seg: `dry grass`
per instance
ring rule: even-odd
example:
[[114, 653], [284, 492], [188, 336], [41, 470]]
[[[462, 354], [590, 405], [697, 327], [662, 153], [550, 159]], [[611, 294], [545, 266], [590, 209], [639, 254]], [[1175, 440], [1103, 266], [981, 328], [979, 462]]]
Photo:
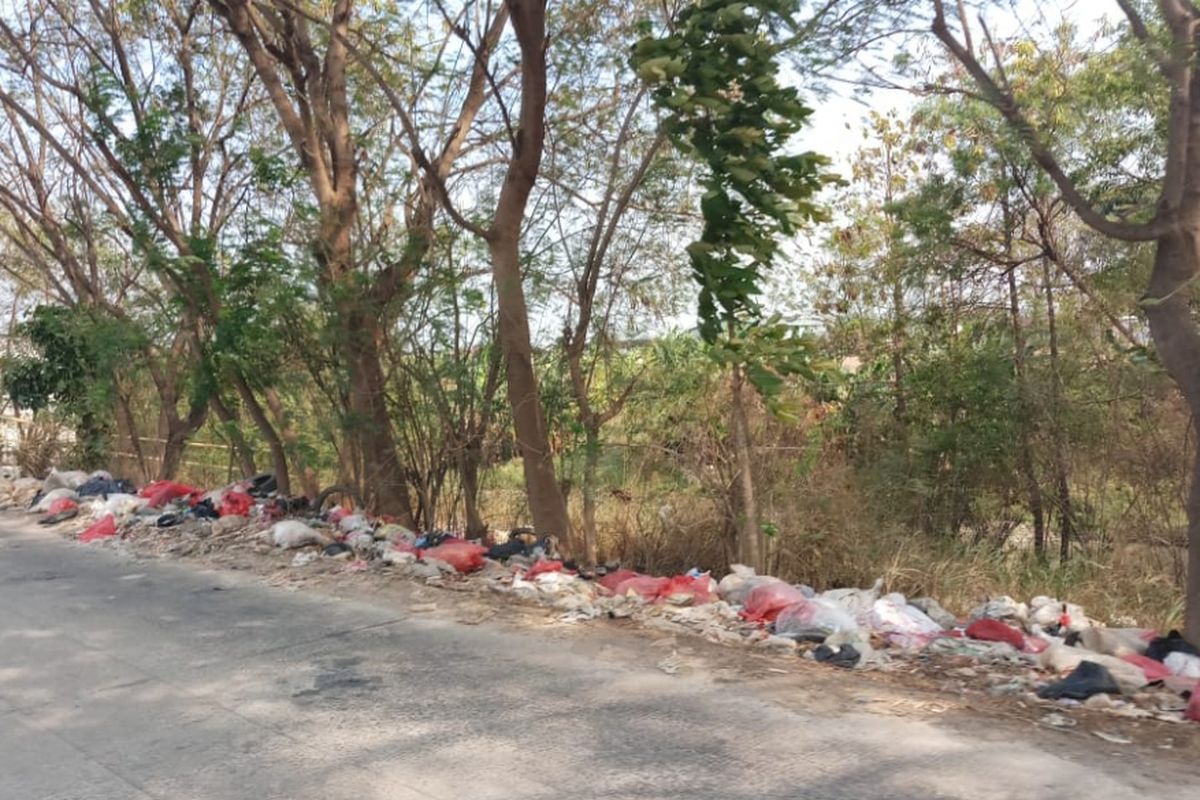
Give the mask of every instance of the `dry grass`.
[[[804, 477], [771, 483], [782, 488], [763, 491], [763, 516], [779, 527], [771, 545], [771, 572], [788, 580], [806, 583], [820, 590], [845, 586], [867, 586], [882, 576], [886, 589], [912, 596], [933, 596], [952, 612], [964, 614], [989, 596], [1009, 595], [1023, 601], [1044, 594], [1080, 604], [1092, 617], [1109, 624], [1139, 624], [1165, 630], [1182, 624], [1182, 548], [1161, 543], [1113, 545], [1102, 542], [1078, 552], [1066, 566], [1036, 558], [1029, 550], [940, 539], [898, 527], [884, 509], [872, 508], [850, 468], [830, 457]], [[672, 574], [696, 567], [720, 574], [729, 568], [729, 541], [721, 504], [700, 490], [659, 492], [634, 488], [602, 496], [598, 509], [598, 536], [602, 560], [615, 560], [633, 568], [657, 574]], [[485, 494], [484, 510], [492, 520], [525, 521], [522, 493], [499, 489]], [[580, 525], [581, 514], [577, 496], [570, 505], [574, 525]]]

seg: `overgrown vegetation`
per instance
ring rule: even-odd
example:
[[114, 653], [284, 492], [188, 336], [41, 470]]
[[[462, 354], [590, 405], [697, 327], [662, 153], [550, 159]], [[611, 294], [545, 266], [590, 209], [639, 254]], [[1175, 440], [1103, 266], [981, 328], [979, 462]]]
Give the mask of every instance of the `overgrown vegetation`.
[[[545, 4], [531, 0], [391, 4], [174, 0], [73, 9], [49, 0], [21, 0], [0, 23], [0, 265], [13, 304], [2, 384], [15, 409], [39, 415], [27, 432], [22, 466], [36, 472], [63, 458], [144, 479], [173, 476], [211, 483], [269, 468], [291, 494], [350, 483], [379, 511], [416, 527], [457, 527], [474, 535], [525, 523], [559, 535], [582, 560], [618, 559], [657, 572], [746, 561], [822, 588], [885, 579], [892, 589], [936, 595], [963, 610], [985, 594], [1066, 594], [1096, 614], [1167, 626], [1182, 622], [1191, 530], [1191, 630], [1200, 630], [1200, 490], [1192, 489], [1196, 332], [1190, 304], [1198, 264], [1177, 238], [1195, 228], [1187, 140], [1191, 41], [1161, 49], [1200, 17], [1184, 3], [1143, 20], [1140, 4], [1117, 3], [1111, 24], [1084, 17], [1018, 25], [1002, 4], [983, 4], [988, 30], [935, 2], [786, 2], [782, 0]], [[829, 134], [829, 70], [862, 83], [889, 81], [918, 91], [897, 110], [873, 109], [848, 133]], [[799, 144], [812, 131], [831, 148], [852, 134], [862, 145], [837, 166]], [[70, 454], [49, 431], [58, 423], [76, 432]]]

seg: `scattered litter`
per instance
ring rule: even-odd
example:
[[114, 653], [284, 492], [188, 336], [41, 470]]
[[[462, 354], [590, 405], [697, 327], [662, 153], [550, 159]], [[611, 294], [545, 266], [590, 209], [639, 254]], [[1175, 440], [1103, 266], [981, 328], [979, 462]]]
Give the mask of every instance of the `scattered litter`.
[[1077, 721], [1063, 714], [1057, 712], [1053, 712], [1043, 716], [1040, 720], [1040, 724], [1050, 727], [1062, 730], [1067, 730], [1076, 727]]
[[[557, 539], [518, 528], [487, 542], [469, 541], [450, 531], [417, 532], [345, 504], [324, 512], [303, 499], [279, 497], [272, 475], [261, 475], [207, 491], [179, 483], [158, 481], [135, 493], [132, 485], [106, 474], [55, 472], [50, 479], [0, 480], [0, 501], [48, 516], [79, 515], [80, 542], [111, 540], [162, 556], [240, 550], [274, 558], [278, 570], [267, 582], [292, 590], [322, 575], [371, 572], [380, 578], [399, 576], [450, 589], [495, 592], [552, 609], [548, 624], [577, 624], [600, 618], [631, 620], [648, 630], [663, 631], [672, 654], [656, 664], [665, 674], [676, 675], [687, 665], [676, 644], [681, 634], [781, 657], [800, 657], [841, 669], [929, 672], [939, 677], [948, 692], [975, 689], [1025, 708], [1034, 695], [1063, 709], [1076, 708], [1127, 719], [1200, 722], [1200, 653], [1175, 630], [1162, 637], [1127, 620], [1109, 628], [1089, 618], [1082, 607], [1053, 597], [1035, 597], [1027, 604], [1009, 597], [987, 598], [961, 620], [930, 596], [909, 600], [899, 593], [884, 594], [882, 578], [868, 588], [837, 588], [818, 593], [737, 564], [719, 581], [697, 568], [678, 575], [650, 575], [613, 564], [580, 571], [557, 555]], [[1058, 711], [1043, 715], [1038, 724], [1064, 731], [1076, 722]], [[1095, 736], [1113, 744], [1130, 744], [1122, 735], [1096, 731]], [[436, 602], [411, 604], [412, 615], [436, 611]], [[457, 621], [471, 626], [486, 621], [491, 615], [469, 614]], [[333, 569], [298, 569], [327, 561], [342, 561]]]
[[1093, 735], [1107, 742], [1114, 744], [1125, 745], [1132, 744], [1133, 740], [1123, 736], [1102, 731], [1092, 731]]

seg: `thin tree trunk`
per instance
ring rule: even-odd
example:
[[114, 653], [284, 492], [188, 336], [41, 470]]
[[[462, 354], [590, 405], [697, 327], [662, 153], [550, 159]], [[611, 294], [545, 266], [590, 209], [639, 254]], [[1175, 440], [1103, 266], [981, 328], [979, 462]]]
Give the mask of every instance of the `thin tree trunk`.
[[898, 275], [893, 281], [892, 290], [893, 319], [891, 333], [891, 342], [894, 389], [894, 417], [901, 436], [906, 432], [907, 402], [904, 387], [905, 372], [903, 355], [905, 328], [903, 289]]
[[586, 427], [585, 458], [582, 482], [583, 510], [583, 556], [588, 566], [598, 563], [598, 542], [596, 520], [597, 503], [596, 494], [600, 448], [600, 427], [594, 422]]
[[281, 399], [274, 388], [267, 388], [264, 393], [267, 405], [279, 428], [281, 437], [301, 480], [304, 494], [309, 498], [315, 498], [320, 491], [315, 471], [308, 464], [300, 447], [299, 436]]
[[236, 417], [215, 391], [210, 398], [212, 409], [217, 416], [230, 440], [234, 457], [237, 461], [244, 477], [254, 476], [257, 472], [252, 451], [241, 432], [239, 423]]
[[737, 469], [736, 485], [740, 501], [740, 517], [738, 527], [739, 559], [746, 565], [760, 571], [764, 569], [763, 558], [762, 535], [759, 525], [752, 470], [753, 464], [748, 419], [745, 403], [744, 389], [745, 381], [744, 370], [738, 365], [731, 367], [731, 431]]
[[283, 496], [290, 496], [291, 492], [289, 467], [285, 449], [277, 431], [271, 423], [250, 386], [241, 375], [235, 372], [230, 377], [247, 412], [267, 443], [271, 456], [273, 469], [279, 494]]
[[1060, 377], [1057, 329], [1052, 277], [1049, 258], [1043, 258], [1043, 274], [1047, 313], [1047, 326], [1050, 360], [1050, 388], [1048, 396], [1057, 506], [1060, 531], [1060, 564], [1069, 561], [1071, 544], [1075, 537], [1075, 522], [1069, 483], [1068, 466], [1060, 420]]
[[1018, 466], [1027, 489], [1034, 528], [1034, 551], [1040, 557], [1044, 557], [1046, 540], [1044, 503], [1033, 459], [1031, 429], [1033, 420], [1025, 361], [1025, 339], [1020, 317], [1019, 296], [1015, 271], [1012, 267], [1007, 274], [1014, 345], [1014, 363], [1020, 413], [1020, 435], [1021, 441], [1018, 456]]
[[514, 424], [517, 446], [521, 456], [530, 511], [536, 532], [566, 538], [570, 531], [566, 506], [556, 479], [552, 453], [532, 359], [532, 346], [519, 255], [519, 221], [507, 230], [496, 231], [489, 241], [499, 315], [498, 327], [506, 363], [508, 397]]
[[122, 432], [127, 438], [130, 444], [130, 451], [134, 457], [140, 483], [150, 480], [151, 474], [130, 408], [128, 396], [118, 387], [116, 408], [119, 436]]
[[479, 470], [482, 458], [480, 448], [473, 443], [462, 449], [459, 456], [459, 471], [463, 494], [464, 512], [467, 535], [472, 538], [485, 536], [488, 527], [482, 518], [479, 507]]

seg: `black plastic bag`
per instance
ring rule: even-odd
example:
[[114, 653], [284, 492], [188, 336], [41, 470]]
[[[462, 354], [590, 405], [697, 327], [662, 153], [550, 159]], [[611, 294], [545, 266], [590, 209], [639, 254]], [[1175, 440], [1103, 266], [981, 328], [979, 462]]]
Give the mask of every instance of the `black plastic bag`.
[[1052, 700], [1064, 698], [1083, 700], [1097, 694], [1120, 694], [1120, 688], [1111, 674], [1103, 665], [1088, 661], [1082, 661], [1066, 678], [1043, 687], [1036, 692], [1039, 698]]
[[1181, 652], [1186, 654], [1200, 656], [1200, 651], [1185, 639], [1181, 635], [1177, 630], [1171, 630], [1167, 636], [1155, 638], [1149, 643], [1145, 655], [1150, 658], [1162, 662], [1171, 652]]

